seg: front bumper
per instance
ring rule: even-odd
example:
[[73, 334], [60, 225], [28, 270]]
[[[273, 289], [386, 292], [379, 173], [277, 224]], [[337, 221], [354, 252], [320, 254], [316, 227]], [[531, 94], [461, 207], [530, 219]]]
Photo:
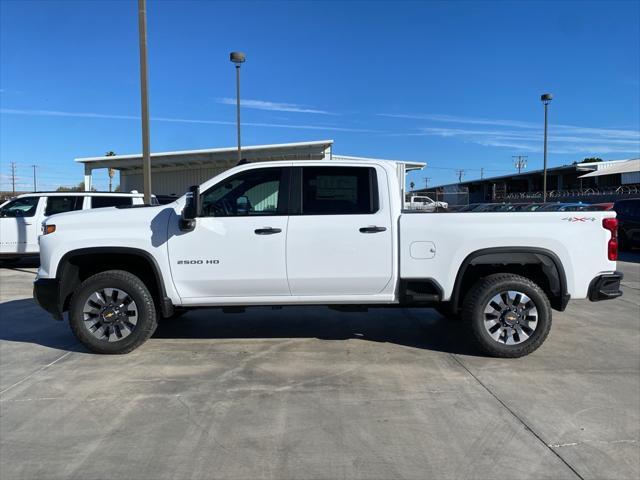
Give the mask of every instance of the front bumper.
[[37, 279], [34, 283], [34, 287], [33, 294], [36, 301], [42, 308], [48, 312], [57, 320], [63, 320], [62, 308], [60, 304], [60, 282], [56, 279]]
[[588, 293], [588, 298], [592, 301], [598, 301], [612, 299], [622, 296], [623, 293], [620, 289], [620, 283], [623, 278], [623, 274], [617, 271], [612, 273], [599, 275], [590, 282]]

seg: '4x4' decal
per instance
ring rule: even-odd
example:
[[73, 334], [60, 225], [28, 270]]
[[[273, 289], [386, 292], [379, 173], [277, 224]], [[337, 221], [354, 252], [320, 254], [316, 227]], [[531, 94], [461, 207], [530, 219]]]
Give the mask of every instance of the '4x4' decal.
[[566, 217], [561, 219], [564, 221], [575, 222], [585, 222], [589, 221], [593, 222], [597, 219], [594, 217]]

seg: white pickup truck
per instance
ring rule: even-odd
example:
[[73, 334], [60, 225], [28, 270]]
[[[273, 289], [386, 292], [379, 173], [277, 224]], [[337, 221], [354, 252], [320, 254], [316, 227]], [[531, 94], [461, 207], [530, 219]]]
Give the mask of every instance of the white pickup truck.
[[256, 162], [237, 166], [198, 186], [172, 204], [64, 213], [46, 220], [40, 240], [41, 262], [33, 292], [40, 305], [59, 320], [67, 310], [72, 332], [92, 352], [126, 354], [151, 337], [160, 318], [171, 317], [193, 307], [219, 307], [232, 310], [250, 306], [325, 305], [340, 309], [386, 307], [434, 307], [450, 316], [460, 315], [470, 326], [479, 346], [489, 355], [518, 358], [541, 346], [551, 327], [552, 309], [564, 310], [570, 298], [596, 301], [620, 296], [621, 273], [616, 272], [617, 224], [614, 212], [524, 212], [476, 214], [402, 212], [401, 181], [395, 162], [333, 161]]
[[144, 203], [142, 194], [133, 191], [129, 193], [101, 192], [38, 192], [23, 194], [0, 204], [0, 264], [5, 261], [12, 261], [27, 256], [37, 256], [39, 252], [38, 247], [38, 239], [43, 221], [49, 216], [72, 211], [111, 207], [122, 205], [140, 205]]
[[406, 203], [405, 201], [405, 209], [410, 210], [418, 210], [426, 212], [432, 212], [443, 211], [448, 209], [448, 203], [441, 201], [435, 201], [428, 196], [412, 195]]

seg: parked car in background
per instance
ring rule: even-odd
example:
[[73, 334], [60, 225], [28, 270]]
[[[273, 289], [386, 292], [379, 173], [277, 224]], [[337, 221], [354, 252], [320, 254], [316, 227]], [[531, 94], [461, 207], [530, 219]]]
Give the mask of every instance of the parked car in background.
[[589, 204], [581, 203], [548, 203], [537, 210], [540, 211], [583, 211], [588, 210]]
[[614, 206], [614, 202], [606, 202], [608, 203], [604, 203], [592, 204], [588, 206], [587, 210], [592, 211], [608, 211], [612, 210]]
[[613, 210], [616, 210], [619, 228], [619, 238], [620, 248], [624, 250], [628, 250], [635, 247], [640, 247], [640, 197], [633, 199], [626, 199], [615, 202]]
[[94, 209], [108, 207], [143, 204], [143, 195], [134, 191], [130, 193], [89, 192], [38, 192], [20, 195], [0, 205], [0, 260], [11, 260], [23, 256], [32, 256], [39, 254], [38, 237], [42, 232], [42, 222], [47, 218], [53, 215], [70, 211]]
[[[452, 210], [458, 212], [468, 212], [472, 211], [476, 208], [481, 205], [484, 205], [481, 203], [473, 203], [463, 206], [459, 206]], [[449, 210], [451, 211], [452, 209], [450, 206]]]
[[515, 207], [513, 211], [517, 211], [528, 212], [536, 211], [538, 210], [546, 204], [543, 203], [531, 203], [527, 204], [520, 204]]
[[414, 210], [428, 212], [432, 212], [440, 210], [446, 210], [448, 207], [448, 202], [436, 201], [427, 196], [417, 196], [411, 196], [409, 201], [405, 203], [405, 209], [410, 210]]
[[485, 203], [487, 204], [482, 204], [478, 206], [471, 211], [475, 212], [492, 212], [499, 211], [507, 205], [508, 204], [502, 203]]

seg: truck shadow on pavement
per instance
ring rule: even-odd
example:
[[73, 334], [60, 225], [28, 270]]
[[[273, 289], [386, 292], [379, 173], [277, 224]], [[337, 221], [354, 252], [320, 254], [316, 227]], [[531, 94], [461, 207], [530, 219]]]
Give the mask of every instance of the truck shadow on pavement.
[[356, 339], [373, 342], [390, 343], [421, 349], [467, 355], [482, 356], [481, 352], [474, 345], [465, 322], [444, 318], [433, 309], [374, 308], [364, 312], [337, 312], [326, 307], [308, 306], [295, 306], [275, 310], [268, 307], [248, 308], [245, 313], [232, 313], [226, 314], [214, 309], [193, 310], [178, 319], [162, 321], [153, 338], [176, 339], [210, 339], [315, 338], [322, 340], [343, 340]]
[[[315, 338], [328, 341], [356, 339], [373, 342], [390, 343], [421, 349], [467, 355], [482, 355], [474, 346], [465, 323], [444, 318], [432, 309], [375, 308], [365, 312], [337, 312], [326, 307], [298, 306], [273, 309], [265, 307], [249, 308], [243, 313], [224, 313], [219, 309], [202, 309], [190, 311], [180, 318], [161, 321], [152, 339], [210, 339], [214, 348], [216, 339], [244, 339]], [[86, 349], [75, 340], [66, 321], [55, 321], [42, 311], [32, 298], [0, 303], [0, 340], [36, 344], [51, 348], [87, 353]]]

